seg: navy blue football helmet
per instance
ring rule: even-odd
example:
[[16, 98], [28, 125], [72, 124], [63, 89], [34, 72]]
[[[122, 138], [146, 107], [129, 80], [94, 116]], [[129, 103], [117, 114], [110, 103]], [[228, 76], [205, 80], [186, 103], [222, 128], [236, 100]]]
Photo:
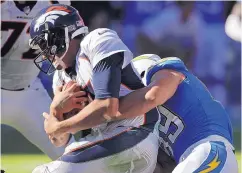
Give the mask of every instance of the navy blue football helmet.
[[[29, 44], [32, 49], [39, 49], [41, 52], [34, 60], [35, 65], [43, 72], [47, 74], [50, 74], [54, 72], [55, 68], [53, 65], [54, 60], [58, 57], [55, 56], [62, 57], [66, 53], [69, 47], [69, 41], [77, 37], [80, 38], [80, 36], [83, 37], [88, 33], [88, 29], [85, 25], [77, 10], [71, 6], [60, 4], [55, 4], [45, 8], [41, 10], [33, 20], [30, 27], [30, 33], [31, 39], [29, 40]], [[42, 62], [48, 62], [48, 66], [46, 69], [42, 68]]]

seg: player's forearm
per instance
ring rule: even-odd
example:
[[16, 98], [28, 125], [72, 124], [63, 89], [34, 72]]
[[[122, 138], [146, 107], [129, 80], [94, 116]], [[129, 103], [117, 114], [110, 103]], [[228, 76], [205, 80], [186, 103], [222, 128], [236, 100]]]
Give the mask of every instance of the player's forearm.
[[59, 133], [70, 133], [74, 134], [79, 131], [91, 128], [106, 122], [109, 121], [113, 121], [122, 119], [135, 117], [143, 114], [147, 112], [156, 106], [156, 104], [153, 99], [147, 98], [147, 92], [149, 95], [150, 87], [146, 87], [139, 90], [137, 90], [120, 99], [119, 102], [120, 105], [119, 110], [117, 113], [107, 113], [107, 108], [106, 110], [105, 104], [95, 102], [95, 100], [86, 107], [76, 115], [72, 117], [71, 118], [60, 122], [58, 129], [59, 129]]
[[132, 118], [141, 115], [145, 114], [147, 112], [157, 106], [155, 100], [151, 98], [147, 98], [147, 94], [149, 94], [151, 88], [150, 87], [146, 87], [132, 92], [124, 97], [121, 98], [119, 102], [120, 103], [119, 108], [119, 112], [117, 116], [112, 119], [113, 120], [118, 120], [128, 118]]
[[[88, 129], [96, 126], [108, 121], [110, 118], [111, 120], [112, 115], [116, 115], [117, 106], [115, 102], [114, 105], [110, 105], [109, 101], [107, 100], [99, 101], [101, 100], [95, 100], [92, 102], [76, 115], [66, 120], [60, 122], [59, 127], [60, 134], [61, 133], [70, 133], [74, 134], [79, 131], [82, 130]], [[116, 98], [117, 102], [119, 101]]]
[[175, 72], [166, 71], [168, 70], [164, 70], [158, 72], [154, 75], [153, 82], [148, 86], [138, 90], [134, 91], [126, 96], [120, 99], [119, 110], [119, 114], [116, 119], [120, 119], [129, 118], [144, 114], [157, 106], [165, 103], [168, 99], [172, 97], [176, 90], [180, 82], [181, 78], [181, 77], [176, 74], [178, 73], [172, 74]]

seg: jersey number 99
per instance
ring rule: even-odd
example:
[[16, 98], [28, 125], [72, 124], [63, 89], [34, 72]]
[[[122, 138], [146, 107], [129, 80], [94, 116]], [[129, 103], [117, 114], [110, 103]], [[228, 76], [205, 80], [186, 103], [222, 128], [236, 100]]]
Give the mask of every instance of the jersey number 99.
[[[174, 144], [177, 138], [181, 133], [183, 130], [185, 126], [181, 119], [168, 109], [163, 106], [158, 106], [158, 109], [161, 114], [161, 123], [159, 126], [159, 130], [161, 135], [160, 140], [164, 150], [168, 155], [173, 156], [173, 151], [171, 145]], [[172, 132], [168, 130], [171, 128], [172, 124], [176, 127], [174, 131]], [[165, 121], [162, 121], [163, 120]]]

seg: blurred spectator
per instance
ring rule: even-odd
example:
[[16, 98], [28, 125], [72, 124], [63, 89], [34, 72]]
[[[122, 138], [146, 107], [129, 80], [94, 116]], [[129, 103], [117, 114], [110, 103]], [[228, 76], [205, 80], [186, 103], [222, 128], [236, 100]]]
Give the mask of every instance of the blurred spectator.
[[138, 55], [135, 42], [138, 33], [142, 24], [147, 18], [151, 18], [162, 11], [162, 10], [171, 5], [174, 4], [174, 1], [125, 1], [121, 3], [123, 7], [122, 33], [121, 37], [124, 42], [129, 48], [133, 53], [135, 56]]
[[89, 31], [99, 28], [109, 27], [113, 14], [115, 13], [109, 1], [72, 1], [71, 4], [74, 7], [78, 10], [83, 19], [85, 23], [89, 28]]
[[205, 83], [215, 99], [219, 100], [221, 102], [226, 106], [227, 102], [227, 95], [225, 86], [226, 68], [228, 62], [229, 50], [228, 43], [228, 39], [225, 33], [224, 26], [226, 17], [225, 19], [226, 2], [222, 1], [198, 1], [195, 7], [197, 11], [199, 11], [205, 23], [205, 27], [204, 32], [200, 34], [203, 39], [200, 43], [200, 49], [195, 59], [194, 66], [193, 70], [196, 75]]
[[202, 38], [200, 38], [200, 33], [202, 32], [203, 26], [202, 18], [194, 10], [194, 2], [190, 1], [178, 1], [172, 6], [168, 7], [159, 13], [155, 16], [148, 19], [144, 22], [139, 35], [137, 39], [137, 43], [138, 49], [139, 54], [146, 53], [155, 53], [163, 57], [172, 56], [176, 56], [182, 58], [186, 65], [191, 69], [193, 62], [193, 58], [196, 54], [198, 45]]
[[231, 13], [228, 17], [225, 24], [225, 30], [227, 35], [232, 39], [236, 41], [241, 42], [242, 35], [241, 20], [242, 15], [241, 11], [241, 7], [242, 3], [241, 2], [237, 2], [234, 6]]
[[226, 33], [229, 37], [230, 38], [229, 43], [229, 53], [230, 53], [227, 70], [227, 84], [228, 100], [229, 104], [228, 104], [231, 117], [236, 121], [233, 122], [241, 122], [237, 120], [240, 118], [241, 112], [241, 39], [242, 35], [241, 24], [241, 2], [237, 2], [233, 7], [231, 13], [228, 17], [226, 21], [225, 26]]
[[222, 23], [224, 23], [225, 19], [225, 14], [226, 2], [224, 1], [197, 1], [196, 0], [195, 7], [200, 13], [204, 21], [205, 22], [210, 25], [210, 24], [212, 25]]
[[239, 0], [236, 2], [237, 1], [226, 1], [225, 4], [225, 19], [227, 19], [227, 18], [231, 13], [233, 8], [236, 3], [241, 1]]

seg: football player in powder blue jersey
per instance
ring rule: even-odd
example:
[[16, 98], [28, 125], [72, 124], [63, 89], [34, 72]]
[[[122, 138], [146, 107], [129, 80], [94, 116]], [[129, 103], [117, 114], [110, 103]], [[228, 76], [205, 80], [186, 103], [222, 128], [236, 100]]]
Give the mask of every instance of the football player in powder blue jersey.
[[[159, 110], [161, 117], [161, 121], [159, 127], [161, 145], [160, 149], [165, 151], [169, 155], [175, 159], [177, 165], [172, 173], [192, 173], [219, 172], [224, 173], [228, 172], [233, 173], [238, 173], [238, 166], [234, 152], [232, 130], [230, 119], [223, 106], [213, 98], [203, 83], [187, 69], [183, 62], [178, 57], [170, 57], [161, 59], [159, 56], [152, 54], [146, 54], [135, 58], [132, 62], [133, 69], [136, 69], [146, 87], [135, 91], [124, 98], [121, 103], [126, 104], [123, 114], [127, 116], [132, 113], [134, 115], [144, 113], [155, 107]], [[160, 157], [158, 154], [158, 162]]]

